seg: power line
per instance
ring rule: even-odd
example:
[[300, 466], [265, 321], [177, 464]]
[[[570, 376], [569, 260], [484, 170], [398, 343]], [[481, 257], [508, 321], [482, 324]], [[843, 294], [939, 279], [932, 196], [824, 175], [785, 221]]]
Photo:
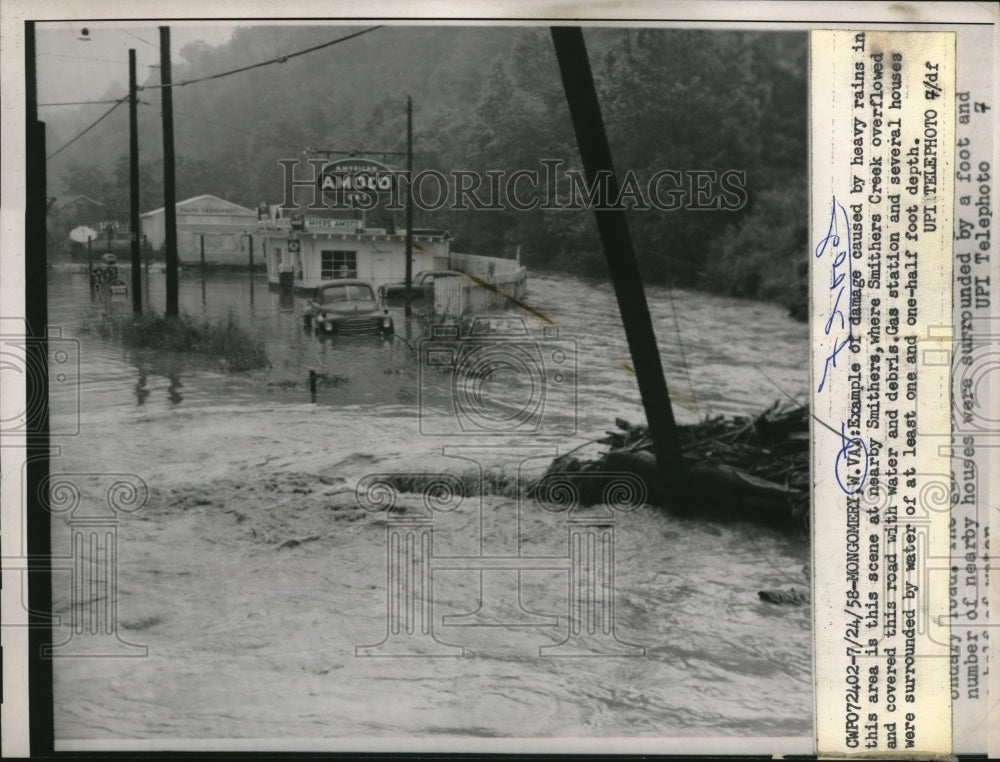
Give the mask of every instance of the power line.
[[[339, 38], [293, 53], [281, 55], [271, 59], [235, 69], [207, 76], [171, 83], [169, 86], [174, 88], [216, 79], [277, 63], [283, 63], [290, 59], [320, 50], [358, 37], [381, 28], [381, 26], [374, 26], [346, 36]], [[149, 85], [139, 89], [155, 89], [164, 88], [163, 84]]]
[[[305, 55], [358, 37], [381, 28], [381, 26], [375, 26], [303, 50], [221, 73], [179, 82], [170, 83], [168, 87], [177, 87], [220, 78], [276, 63], [283, 63], [289, 59]], [[46, 158], [51, 159], [82, 137], [111, 113], [130, 96], [126, 95], [117, 101], [101, 116], [73, 138]], [[166, 85], [162, 84], [156, 85], [148, 85], [140, 89], [160, 89]], [[141, 41], [149, 43], [141, 38], [135, 37]], [[233, 129], [230, 125], [221, 125]]]
[[38, 107], [74, 106], [87, 105], [100, 105], [115, 104], [119, 103], [122, 99], [118, 99], [116, 100], [100, 100], [88, 101], [66, 102], [43, 103], [38, 105]]
[[159, 48], [156, 44], [148, 41], [123, 29], [122, 31], [127, 35], [146, 44], [152, 46], [150, 47]]
[[54, 152], [46, 157], [46, 160], [50, 160], [68, 147], [82, 137], [94, 127], [109, 115], [124, 102], [128, 99], [128, 95], [116, 101], [114, 105], [82, 131]]
[[[77, 56], [69, 54], [45, 53], [41, 55], [49, 56], [91, 61], [113, 63], [117, 65], [121, 65], [123, 61], [112, 59], [98, 58], [81, 56]], [[151, 65], [143, 65], [147, 67]]]

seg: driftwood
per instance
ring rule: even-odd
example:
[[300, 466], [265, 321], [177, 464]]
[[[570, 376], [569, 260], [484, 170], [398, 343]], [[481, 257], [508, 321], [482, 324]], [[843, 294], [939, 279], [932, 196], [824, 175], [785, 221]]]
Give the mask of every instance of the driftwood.
[[616, 430], [589, 444], [607, 446], [607, 450], [588, 457], [583, 447], [555, 459], [543, 477], [558, 474], [577, 483], [580, 500], [584, 505], [600, 502], [603, 491], [602, 474], [625, 473], [636, 475], [645, 485], [647, 502], [686, 516], [716, 519], [743, 519], [799, 531], [807, 531], [809, 506], [809, 415], [807, 407], [776, 404], [753, 418], [708, 418], [696, 424], [679, 427], [679, 435], [691, 483], [688, 504], [681, 505], [663, 488], [647, 427], [616, 419]]
[[764, 602], [779, 605], [801, 606], [810, 603], [810, 596], [808, 591], [798, 589], [793, 587], [786, 590], [766, 590], [757, 592], [759, 599]]

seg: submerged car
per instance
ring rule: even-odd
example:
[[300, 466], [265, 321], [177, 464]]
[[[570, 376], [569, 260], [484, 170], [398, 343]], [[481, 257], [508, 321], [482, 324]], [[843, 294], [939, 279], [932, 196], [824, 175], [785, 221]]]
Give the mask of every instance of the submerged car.
[[[434, 280], [441, 278], [457, 277], [463, 274], [459, 272], [450, 270], [427, 270], [418, 272], [412, 276], [411, 292], [413, 299], [432, 298], [434, 294]], [[405, 283], [394, 283], [385, 285], [380, 288], [380, 294], [385, 298], [397, 299], [405, 297]]]
[[337, 335], [375, 335], [386, 337], [394, 334], [394, 323], [387, 310], [381, 309], [373, 288], [367, 281], [350, 279], [321, 282], [307, 302], [304, 314], [304, 325], [313, 328], [318, 334]]

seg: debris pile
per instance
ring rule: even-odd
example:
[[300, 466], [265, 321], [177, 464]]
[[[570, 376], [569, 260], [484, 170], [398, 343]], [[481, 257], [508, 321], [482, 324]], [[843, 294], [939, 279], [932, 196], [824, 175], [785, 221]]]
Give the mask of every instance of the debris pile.
[[[575, 473], [577, 490], [584, 505], [598, 502], [604, 491], [600, 475], [625, 472], [637, 475], [645, 484], [648, 502], [687, 516], [718, 519], [737, 518], [771, 524], [798, 531], [807, 531], [809, 515], [809, 412], [807, 407], [777, 402], [757, 416], [728, 418], [720, 415], [691, 425], [678, 426], [678, 433], [690, 481], [687, 498], [679, 502], [677, 493], [662, 486], [647, 427], [616, 418], [617, 431], [607, 431], [605, 436], [555, 459], [536, 486], [548, 476], [557, 474], [573, 483]], [[605, 445], [608, 450], [586, 457], [587, 445]]]

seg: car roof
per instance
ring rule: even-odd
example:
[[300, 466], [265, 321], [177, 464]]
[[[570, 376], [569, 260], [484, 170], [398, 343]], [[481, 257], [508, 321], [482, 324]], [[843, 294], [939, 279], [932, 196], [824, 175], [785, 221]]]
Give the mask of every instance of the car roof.
[[372, 288], [371, 283], [365, 280], [357, 279], [338, 279], [321, 282], [317, 287], [317, 289], [323, 289], [334, 286], [352, 285], [367, 286], [368, 288]]

